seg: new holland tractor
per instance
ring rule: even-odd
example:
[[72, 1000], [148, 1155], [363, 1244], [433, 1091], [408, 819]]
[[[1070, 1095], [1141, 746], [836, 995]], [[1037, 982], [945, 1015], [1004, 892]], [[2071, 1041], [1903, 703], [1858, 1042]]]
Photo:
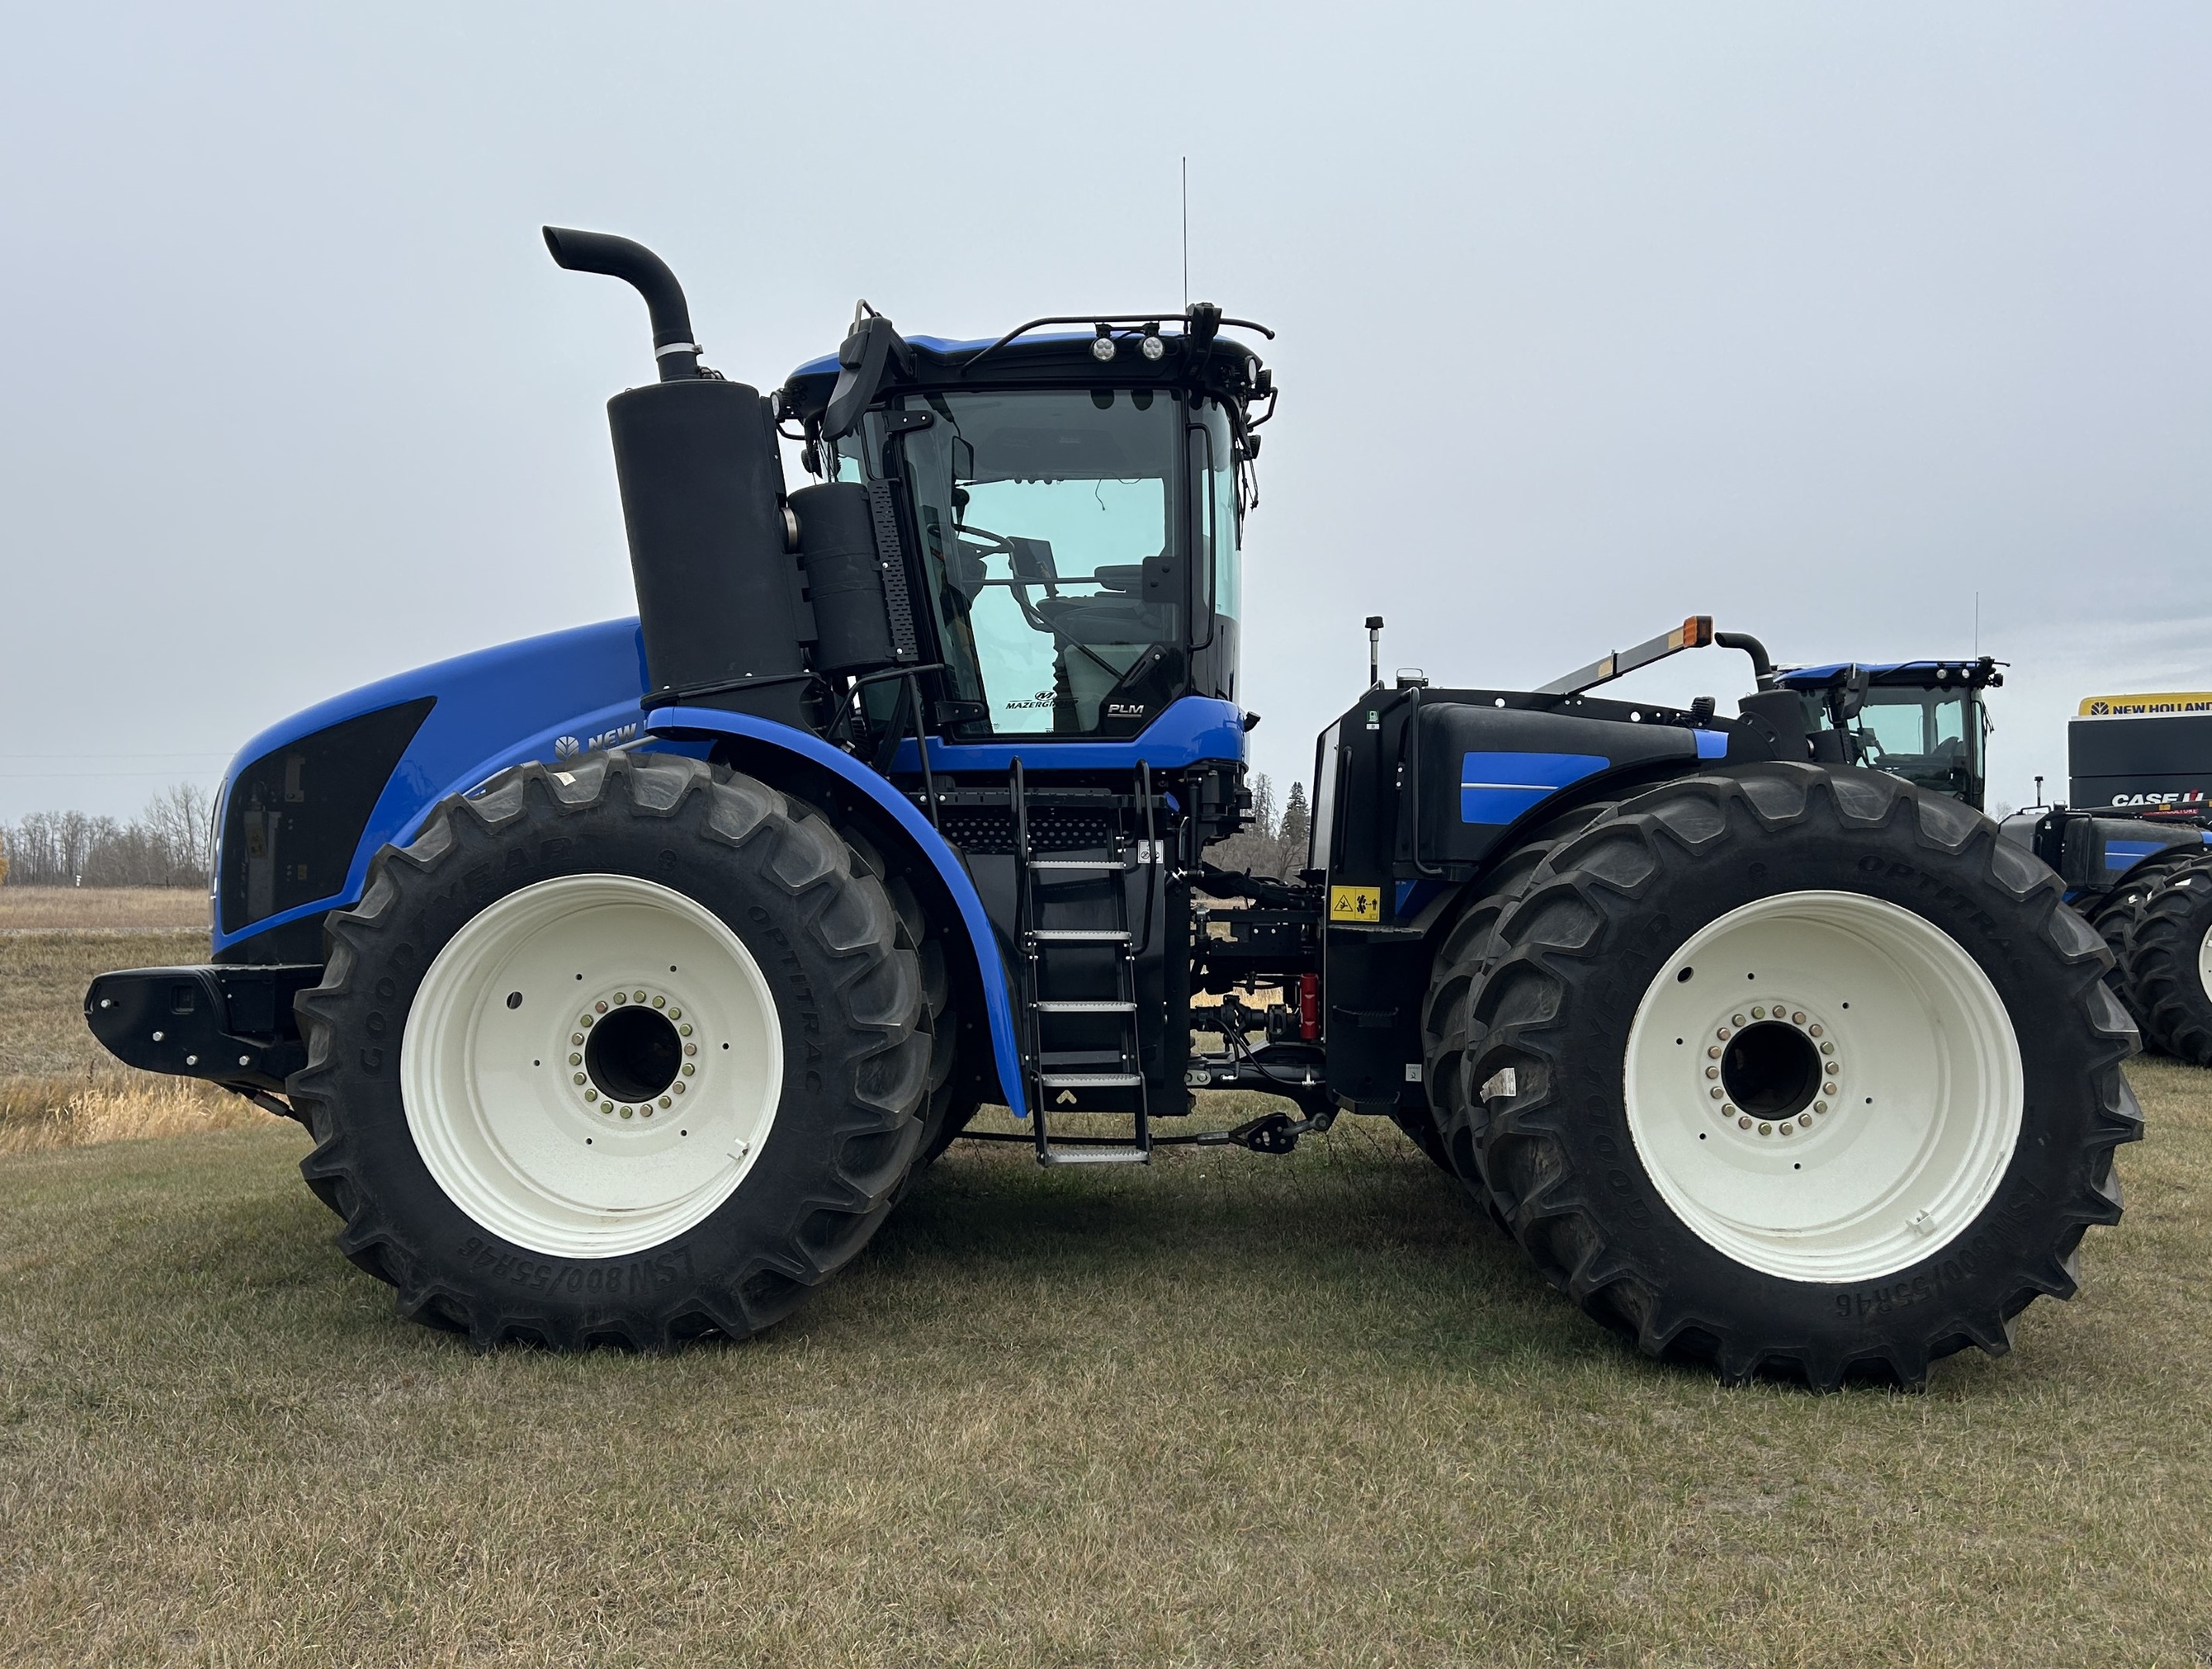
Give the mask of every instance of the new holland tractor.
[[[2110, 980], [2149, 1044], [2192, 1065], [2212, 1066], [2212, 816], [2205, 797], [2212, 783], [2212, 695], [2087, 697], [2069, 729], [2070, 804], [2038, 805], [2005, 817], [2000, 832], [2033, 852], [2066, 883], [2068, 901], [2100, 931], [2115, 958]], [[1982, 658], [1788, 668], [1761, 675], [1768, 685], [1797, 690], [1805, 701], [1817, 749], [1983, 809], [1986, 787], [1984, 691], [2003, 683], [1996, 661]]]
[[[1624, 657], [1545, 691], [1372, 681], [1319, 739], [1310, 867], [1292, 881], [1223, 871], [1206, 854], [1247, 821], [1240, 553], [1273, 384], [1251, 326], [1218, 311], [1038, 319], [985, 342], [907, 337], [864, 303], [842, 346], [766, 395], [703, 367], [679, 285], [656, 256], [622, 238], [548, 229], [560, 265], [628, 280], [648, 303], [659, 377], [608, 407], [640, 613], [405, 672], [283, 720], [244, 746], [222, 788], [210, 965], [102, 974], [86, 996], [92, 1028], [127, 1063], [228, 1084], [308, 1127], [307, 1185], [343, 1219], [338, 1245], [414, 1318], [477, 1342], [646, 1348], [766, 1328], [860, 1251], [915, 1177], [986, 1103], [1007, 1108], [1045, 1165], [1135, 1163], [1177, 1142], [1282, 1152], [1346, 1114], [1397, 1119], [1575, 1301], [1650, 1352], [1833, 1387], [1849, 1374], [1918, 1383], [1933, 1359], [1970, 1344], [1998, 1352], [2033, 1298], [2071, 1296], [2084, 1229], [2120, 1216], [2113, 1150], [2141, 1128], [2121, 1068], [2136, 1034], [2103, 980], [2110, 955], [2046, 866], [1956, 798], [1822, 756], [1796, 693], [1754, 689], [1733, 719], [1590, 695]], [[1232, 1129], [1190, 1127], [1204, 1089], [1266, 1091], [1286, 1108]], [[1476, 580], [1438, 605], [1480, 615]], [[1697, 617], [1657, 649], [1704, 643]]]

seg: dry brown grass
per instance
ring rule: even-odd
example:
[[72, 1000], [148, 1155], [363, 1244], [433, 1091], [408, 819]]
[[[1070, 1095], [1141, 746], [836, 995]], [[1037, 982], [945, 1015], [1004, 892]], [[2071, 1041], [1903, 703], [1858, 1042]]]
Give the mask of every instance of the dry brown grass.
[[205, 932], [24, 932], [0, 934], [0, 1081], [11, 1077], [76, 1077], [117, 1068], [93, 1037], [82, 1015], [82, 994], [95, 974], [113, 968], [205, 962], [208, 953]]
[[2199, 1325], [2212, 1248], [2212, 1076], [2154, 1061], [2137, 1068], [2151, 1134], [2125, 1155], [2129, 1218], [2090, 1239], [2081, 1298], [2030, 1308], [2010, 1358], [1955, 1357], [1923, 1394], [1718, 1388], [1709, 1375], [1645, 1363], [1554, 1296], [1418, 1154], [1374, 1120], [1348, 1120], [1289, 1160], [1184, 1150], [1146, 1172], [1040, 1172], [1017, 1150], [955, 1149], [854, 1267], [763, 1340], [656, 1358], [471, 1351], [392, 1317], [387, 1291], [347, 1265], [294, 1168], [307, 1138], [288, 1126], [0, 1158], [0, 1661], [48, 1664], [1560, 1665], [2200, 1665], [2212, 1655], [2212, 1330]]
[[203, 1082], [118, 1071], [84, 1078], [0, 1078], [0, 1156], [109, 1142], [180, 1136], [276, 1122], [273, 1116], [241, 1097]]
[[[203, 962], [208, 952], [204, 929], [150, 933], [94, 924], [69, 930], [0, 932], [0, 1155], [102, 1142], [168, 1136], [270, 1122], [270, 1116], [238, 1096], [200, 1083], [131, 1071], [112, 1060], [92, 1037], [82, 1016], [82, 994], [94, 974], [109, 968]], [[54, 893], [64, 900], [97, 899], [112, 893], [158, 895], [159, 889], [0, 889], [0, 902], [17, 894]], [[94, 923], [112, 922], [129, 911], [87, 912]]]
[[196, 930], [203, 942], [196, 960], [205, 960], [210, 906], [205, 891], [191, 888], [58, 888], [0, 885], [0, 932], [16, 931], [49, 932], [62, 931], [138, 934]]

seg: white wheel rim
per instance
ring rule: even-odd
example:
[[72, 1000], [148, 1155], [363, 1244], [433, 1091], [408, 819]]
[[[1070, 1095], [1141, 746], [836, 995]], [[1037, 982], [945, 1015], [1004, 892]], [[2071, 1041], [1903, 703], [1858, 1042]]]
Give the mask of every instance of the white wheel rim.
[[[1628, 1126], [1647, 1174], [1675, 1215], [1703, 1241], [1736, 1261], [1777, 1277], [1813, 1282], [1865, 1282], [1903, 1270], [1940, 1251], [1973, 1222], [1993, 1196], [2018, 1142], [2023, 1110], [2022, 1067], [2012, 1022], [1988, 976], [1947, 933], [1909, 910], [1857, 894], [1808, 890], [1777, 895], [1729, 912], [1694, 935], [1663, 966], [1641, 1002], [1626, 1047], [1625, 1083]], [[1802, 1089], [1797, 1064], [1809, 1059], [1822, 1066], [1808, 1103], [1782, 1115]]]
[[2212, 927], [2209, 927], [2200, 944], [2197, 958], [2197, 963], [2200, 983], [2209, 1000], [2212, 1000]]
[[623, 1257], [665, 1242], [704, 1220], [735, 1192], [763, 1149], [781, 1097], [784, 1059], [773, 995], [759, 964], [732, 929], [693, 900], [653, 882], [594, 873], [544, 881], [501, 898], [471, 919], [433, 960], [408, 1017], [402, 1040], [401, 1083], [409, 1130], [432, 1175], [455, 1205], [482, 1228], [532, 1252], [575, 1258]]

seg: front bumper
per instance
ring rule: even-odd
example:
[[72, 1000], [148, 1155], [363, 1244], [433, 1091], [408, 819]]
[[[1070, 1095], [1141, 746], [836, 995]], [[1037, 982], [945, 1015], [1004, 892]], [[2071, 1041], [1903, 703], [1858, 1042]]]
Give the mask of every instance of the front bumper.
[[126, 1065], [147, 1071], [201, 1078], [237, 1089], [281, 1092], [288, 1077], [305, 1065], [305, 1053], [294, 1017], [293, 999], [297, 992], [319, 984], [324, 968], [313, 964], [252, 965], [247, 964], [142, 968], [100, 974], [87, 991], [83, 1006], [88, 1026], [101, 1045]]

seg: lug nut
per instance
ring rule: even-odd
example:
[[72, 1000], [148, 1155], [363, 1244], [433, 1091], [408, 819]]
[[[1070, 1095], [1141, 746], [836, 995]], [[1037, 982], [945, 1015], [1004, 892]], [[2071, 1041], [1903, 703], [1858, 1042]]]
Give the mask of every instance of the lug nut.
[[681, 1067], [682, 1073], [686, 1076], [692, 1075], [696, 1070], [695, 1065], [687, 1060]]
[[604, 1016], [608, 1011], [608, 1004], [603, 1000], [594, 1004], [594, 1013]]
[[1719, 1039], [1724, 1041], [1732, 1035], [1729, 1027], [1724, 1026], [1717, 1029], [1716, 1035]]
[[1709, 1092], [1711, 1098], [1717, 1100], [1723, 1099], [1724, 1092], [1721, 1087], [1716, 1085]]
[[641, 1004], [647, 1000], [647, 994], [644, 991], [641, 990], [635, 992], [633, 998], [635, 1002]]
[[1793, 1023], [1802, 1026], [1805, 1024], [1807, 1017], [1802, 1011], [1794, 1013], [1790, 1016]]
[[1747, 1023], [1745, 1015], [1739, 1013], [1732, 1016], [1732, 1023], [1739, 1029]]
[[1709, 1065], [1705, 1070], [1705, 1076], [1710, 1079], [1717, 1079], [1720, 1075], [1720, 1069], [1717, 1066]]
[[684, 1054], [688, 1057], [696, 1055], [697, 1045], [688, 1043], [684, 1046], [683, 1050]]
[[578, 1085], [583, 1085], [586, 1081], [586, 1075], [580, 1071], [574, 1074], [573, 1082]]
[[679, 1035], [688, 1037], [692, 1035], [693, 1029], [688, 1022], [678, 1026]]
[[1787, 1121], [1780, 1123], [1778, 1128], [1778, 1133], [1785, 1137], [1793, 1133], [1794, 1126]]
[[1837, 1093], [1837, 1086], [1832, 1083], [1825, 1083], [1822, 1087], [1822, 1094], [1832, 1096]]
[[657, 1009], [661, 1009], [666, 1006], [665, 997], [656, 995], [652, 999], [653, 1006]]
[[1808, 1027], [1808, 1031], [1811, 1035], [1817, 1038], [1823, 1035], [1823, 1028], [1816, 1023]]
[[629, 1106], [625, 1105], [619, 1108], [619, 1116], [626, 1120], [633, 1116], [633, 1109]]
[[568, 1058], [568, 1064], [573, 1066], [580, 1065], [582, 1059], [580, 1053], [572, 1052]]
[[582, 1032], [572, 1035], [571, 1042], [573, 1046], [580, 1046], [585, 1040]]
[[1754, 1019], [1763, 1019], [1766, 1017], [1766, 1010], [1762, 1006], [1754, 1006], [1752, 1011], [1752, 1015]]
[[[1817, 1114], [1826, 1114], [1828, 1110], [1827, 1103], [1824, 1101], [1817, 1101], [1814, 1106], [1813, 1111]], [[1832, 1089], [1829, 1093], [1832, 1093]]]
[[1743, 1129], [1750, 1129], [1753, 1121], [1747, 1116], [1740, 1116], [1737, 1120], [1738, 1127]]
[[665, 1109], [672, 1105], [672, 1099], [669, 1095], [664, 1095], [659, 1098], [659, 1105]]
[[1723, 1051], [1717, 1046], [1709, 1046], [1706, 1052], [1709, 1059], [1717, 1059], [1720, 1058]]
[[640, 1111], [641, 1116], [646, 1119], [651, 1119], [653, 1115], [653, 1108], [649, 1105], [641, 1107]]
[[1832, 1041], [1822, 1042], [1820, 1046], [1820, 1052], [1824, 1055], [1832, 1055], [1835, 1052], [1835, 1046]]
[[[681, 1019], [683, 1011], [679, 1007], [672, 1007], [668, 1011], [671, 1019]], [[688, 1032], [688, 1027], [684, 1029]]]
[[617, 1005], [623, 1004], [628, 999], [625, 993], [619, 991], [613, 994], [611, 1000]]
[[672, 1085], [673, 1093], [679, 1095], [685, 1092], [686, 1086], [679, 1080]]
[[1763, 1137], [1771, 1134], [1772, 1127], [1768, 1122], [1760, 1122], [1757, 1126], [1759, 1133]]
[[[599, 1097], [596, 1089], [588, 1089], [586, 1092], [585, 1098], [587, 1103], [598, 1103]], [[607, 1110], [611, 1110], [611, 1103]]]

